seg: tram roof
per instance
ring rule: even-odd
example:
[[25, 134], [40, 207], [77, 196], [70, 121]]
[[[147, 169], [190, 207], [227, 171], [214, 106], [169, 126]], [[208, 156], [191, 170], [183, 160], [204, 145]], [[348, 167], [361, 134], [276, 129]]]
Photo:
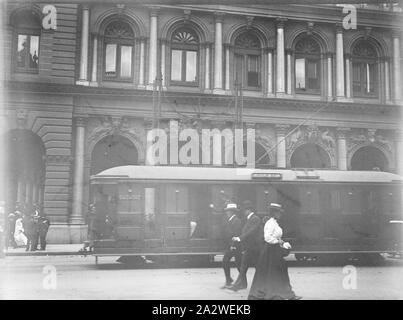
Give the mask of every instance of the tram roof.
[[265, 169], [243, 168], [203, 167], [163, 166], [140, 166], [131, 165], [127, 166], [121, 166], [107, 169], [100, 173], [91, 177], [93, 182], [101, 182], [107, 180], [125, 180], [129, 179], [142, 180], [173, 180], [196, 181], [248, 181], [255, 180], [260, 181], [264, 180], [271, 181], [273, 180], [293, 182], [300, 181], [308, 181], [364, 183], [380, 183], [403, 182], [403, 177], [389, 172], [373, 171], [350, 171], [328, 170], [304, 169]]

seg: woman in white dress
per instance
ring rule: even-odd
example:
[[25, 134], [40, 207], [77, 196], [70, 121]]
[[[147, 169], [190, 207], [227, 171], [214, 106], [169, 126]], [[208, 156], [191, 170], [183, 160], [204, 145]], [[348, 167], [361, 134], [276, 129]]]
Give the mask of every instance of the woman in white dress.
[[270, 204], [269, 218], [264, 226], [264, 238], [265, 244], [260, 254], [251, 288], [249, 294], [248, 299], [253, 300], [291, 300], [300, 299], [300, 297], [296, 296], [291, 287], [289, 278], [287, 265], [284, 256], [287, 255], [292, 246], [289, 243], [282, 240], [283, 231], [278, 222], [283, 214], [283, 210], [281, 205], [274, 203]]
[[18, 212], [17, 215], [17, 219], [15, 225], [15, 227], [14, 238], [18, 246], [26, 246], [27, 242], [27, 238], [24, 233], [24, 231], [21, 213]]

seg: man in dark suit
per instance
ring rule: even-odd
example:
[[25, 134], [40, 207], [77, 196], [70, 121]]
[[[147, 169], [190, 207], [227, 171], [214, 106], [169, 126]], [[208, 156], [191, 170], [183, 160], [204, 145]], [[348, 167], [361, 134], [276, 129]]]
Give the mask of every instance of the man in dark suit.
[[230, 261], [234, 256], [236, 265], [239, 272], [241, 263], [242, 253], [239, 243], [232, 242], [232, 238], [240, 236], [242, 229], [242, 220], [236, 215], [239, 213], [239, 209], [235, 203], [228, 203], [224, 210], [227, 216], [226, 227], [226, 234], [228, 238], [229, 242], [223, 258], [223, 267], [226, 280], [225, 284], [221, 289], [227, 288], [231, 285], [233, 281], [230, 274]]
[[247, 278], [246, 276], [249, 266], [255, 265], [259, 255], [260, 251], [261, 243], [263, 238], [261, 224], [261, 219], [252, 211], [253, 209], [251, 202], [246, 199], [242, 204], [243, 209], [246, 222], [239, 237], [233, 237], [233, 241], [241, 244], [243, 249], [240, 271], [237, 279], [233, 285], [228, 288], [232, 290], [236, 291], [247, 288]]

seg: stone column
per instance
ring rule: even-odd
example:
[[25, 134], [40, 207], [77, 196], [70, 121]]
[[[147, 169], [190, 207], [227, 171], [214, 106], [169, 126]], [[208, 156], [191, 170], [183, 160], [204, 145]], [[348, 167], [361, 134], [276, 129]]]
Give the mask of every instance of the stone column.
[[145, 79], [144, 75], [145, 67], [145, 38], [140, 38], [140, 52], [139, 71], [139, 88], [145, 88]]
[[206, 43], [205, 46], [205, 90], [209, 90], [210, 88], [210, 50], [210, 43]]
[[287, 55], [287, 94], [290, 95], [292, 94], [292, 56], [292, 52], [291, 50], [287, 50], [286, 57]]
[[400, 62], [401, 64], [400, 57], [400, 35], [398, 32], [394, 32], [393, 35], [393, 70], [394, 92], [394, 99], [395, 103], [400, 103], [402, 98], [401, 93], [402, 88], [401, 85], [401, 79]]
[[149, 47], [149, 52], [148, 59], [149, 57], [148, 70], [148, 89], [153, 91], [154, 86], [154, 82], [157, 76], [157, 70], [158, 62], [157, 58], [158, 42], [157, 35], [158, 37], [158, 16], [159, 8], [153, 7], [150, 12], [150, 24]]
[[223, 19], [223, 13], [215, 13], [215, 30], [214, 53], [214, 88], [213, 93], [224, 93], [223, 88], [223, 72], [222, 68], [223, 56], [222, 29]]
[[385, 78], [385, 100], [386, 102], [390, 102], [391, 98], [390, 93], [390, 78], [389, 63], [389, 59], [387, 56], [384, 60], [384, 66], [385, 74], [384, 72]]
[[285, 19], [277, 19], [277, 50], [276, 73], [276, 95], [282, 97], [285, 93], [285, 63], [284, 59], [285, 55], [284, 42], [284, 25]]
[[276, 132], [277, 152], [277, 167], [280, 168], [286, 168], [287, 163], [286, 159], [286, 141], [285, 136], [287, 131], [289, 127], [289, 125], [277, 125], [275, 126]]
[[98, 59], [97, 61], [98, 54], [98, 50], [97, 52], [98, 46], [98, 35], [94, 33], [93, 36], [93, 49], [92, 66], [91, 81], [90, 85], [93, 86], [98, 86], [97, 79], [97, 67]]
[[225, 44], [225, 90], [229, 91], [230, 89], [230, 51], [230, 46], [229, 44]]
[[78, 116], [75, 120], [75, 128], [76, 132], [75, 141], [74, 169], [73, 184], [73, 198], [72, 213], [70, 219], [71, 224], [84, 224], [83, 211], [83, 200], [84, 178], [84, 167], [85, 145], [85, 131], [86, 119]]
[[27, 179], [26, 182], [26, 186], [25, 184], [26, 189], [25, 194], [25, 201], [27, 204], [31, 204], [32, 200], [32, 183], [30, 179]]
[[346, 134], [349, 130], [349, 128], [337, 128], [337, 145], [338, 165], [338, 169], [341, 170], [347, 170], [347, 151], [346, 138]]
[[161, 44], [161, 67], [162, 87], [165, 88], [166, 86], [166, 66], [165, 62], [166, 58], [166, 42], [165, 38], [160, 40]]
[[331, 100], [333, 97], [333, 71], [332, 66], [333, 68], [332, 61], [332, 53], [328, 53], [327, 56], [327, 76], [328, 74], [327, 81], [327, 94], [328, 100]]
[[25, 186], [24, 181], [20, 178], [17, 183], [17, 202], [20, 202], [18, 203], [23, 204], [25, 200]]
[[267, 57], [268, 64], [267, 68], [267, 95], [269, 96], [273, 96], [273, 51], [270, 47], [268, 50]]
[[82, 9], [82, 18], [81, 41], [81, 46], [80, 65], [80, 69], [79, 80], [76, 84], [85, 85], [89, 85], [88, 78], [87, 80], [88, 68], [88, 55], [89, 33], [89, 7], [85, 5], [84, 5]]
[[345, 86], [345, 90], [346, 98], [349, 99], [351, 98], [351, 56], [350, 54], [346, 54], [345, 57], [345, 79], [346, 83]]
[[344, 60], [343, 37], [343, 30], [341, 25], [337, 25], [336, 28], [336, 97], [343, 100], [345, 97], [345, 89], [344, 68]]

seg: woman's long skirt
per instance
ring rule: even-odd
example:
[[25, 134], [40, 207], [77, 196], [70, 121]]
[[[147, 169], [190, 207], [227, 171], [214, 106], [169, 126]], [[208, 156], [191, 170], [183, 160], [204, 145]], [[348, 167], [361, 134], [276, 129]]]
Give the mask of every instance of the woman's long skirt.
[[274, 300], [291, 299], [296, 296], [291, 287], [288, 272], [287, 264], [283, 257], [283, 249], [277, 244], [268, 244], [266, 243], [261, 252], [256, 268], [256, 270], [248, 298], [250, 300]]

